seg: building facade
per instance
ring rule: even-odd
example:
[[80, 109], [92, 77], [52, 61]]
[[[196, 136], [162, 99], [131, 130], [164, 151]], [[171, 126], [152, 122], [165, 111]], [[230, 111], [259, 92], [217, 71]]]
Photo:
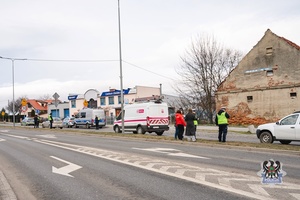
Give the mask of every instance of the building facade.
[[216, 100], [217, 110], [222, 106], [226, 106], [228, 111], [232, 115], [230, 122], [236, 124], [253, 124], [255, 125], [277, 120], [284, 116], [300, 109], [300, 102], [298, 97], [300, 90], [300, 47], [294, 43], [282, 37], [278, 36], [268, 29], [263, 37], [241, 61], [238, 65], [219, 86], [215, 96]]

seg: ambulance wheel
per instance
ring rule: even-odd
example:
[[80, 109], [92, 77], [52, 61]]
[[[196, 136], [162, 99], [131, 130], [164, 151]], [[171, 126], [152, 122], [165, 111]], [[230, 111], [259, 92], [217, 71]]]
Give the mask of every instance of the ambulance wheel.
[[120, 127], [119, 126], [115, 126], [114, 129], [115, 133], [121, 133]]
[[163, 131], [158, 131], [155, 133], [159, 136], [160, 136], [165, 132]]
[[137, 133], [140, 134], [145, 134], [145, 132], [141, 126], [138, 126], [137, 129]]

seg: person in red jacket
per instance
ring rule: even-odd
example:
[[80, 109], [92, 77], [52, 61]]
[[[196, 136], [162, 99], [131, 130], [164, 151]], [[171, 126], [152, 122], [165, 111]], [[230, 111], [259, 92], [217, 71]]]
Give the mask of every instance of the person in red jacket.
[[180, 110], [177, 110], [177, 111], [175, 115], [175, 121], [178, 131], [178, 138], [179, 140], [183, 140], [184, 127], [186, 126], [186, 123], [184, 118]]

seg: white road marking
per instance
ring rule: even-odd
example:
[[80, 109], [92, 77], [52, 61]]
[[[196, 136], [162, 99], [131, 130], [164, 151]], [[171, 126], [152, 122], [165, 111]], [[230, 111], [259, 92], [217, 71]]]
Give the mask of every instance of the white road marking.
[[7, 141], [4, 139], [0, 138], [0, 142], [3, 141]]
[[55, 168], [57, 167], [52, 166], [52, 172], [55, 173], [71, 177], [74, 177], [68, 173], [70, 173], [83, 167], [80, 166], [75, 164], [64, 160], [56, 157], [54, 156], [50, 156], [50, 157], [60, 161], [68, 164], [69, 165], [59, 168]]
[[[278, 190], [282, 189], [286, 189], [287, 195], [291, 195], [299, 200], [300, 192], [299, 185], [285, 182], [281, 185], [262, 185], [260, 179], [256, 176], [239, 174], [208, 168], [198, 167], [176, 162], [166, 161], [139, 155], [135, 155], [101, 149], [54, 141], [39, 139], [34, 140], [30, 139], [31, 140], [40, 143], [77, 152], [113, 161], [132, 166], [158, 173], [171, 176], [189, 181], [214, 188], [252, 198], [265, 200], [270, 199], [274, 200], [273, 193], [268, 193], [264, 188], [268, 189], [269, 188]], [[234, 181], [241, 181], [241, 187], [237, 187], [233, 188], [230, 183], [228, 183], [230, 177]], [[180, 150], [164, 148], [158, 148], [155, 150], [165, 150], [178, 152]], [[216, 180], [219, 183], [211, 182], [210, 179]], [[68, 177], [70, 172], [64, 172]], [[248, 177], [248, 181], [252, 183], [247, 183], [246, 177]], [[61, 160], [62, 161], [69, 164], [69, 162]], [[169, 153], [164, 151], [163, 153]], [[185, 173], [185, 171], [191, 173]], [[223, 181], [219, 180], [223, 178]], [[295, 191], [288, 191], [293, 190]]]
[[8, 130], [1, 130], [0, 132], [6, 133], [10, 131]]
[[47, 134], [45, 135], [35, 135], [37, 136], [47, 138], [53, 138], [53, 139], [57, 138], [55, 135], [51, 134]]
[[146, 151], [149, 151], [154, 152], [166, 154], [170, 156], [187, 157], [193, 158], [210, 159], [210, 158], [199, 156], [188, 154], [180, 152], [180, 150], [169, 148], [131, 148], [134, 149]]

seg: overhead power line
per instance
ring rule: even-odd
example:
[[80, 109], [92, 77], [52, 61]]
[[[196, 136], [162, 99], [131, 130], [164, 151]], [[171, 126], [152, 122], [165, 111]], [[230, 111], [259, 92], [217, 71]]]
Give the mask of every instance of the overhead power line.
[[[118, 59], [114, 60], [80, 60], [74, 59], [76, 60], [70, 59], [41, 59], [27, 58], [25, 59], [21, 59], [24, 60], [28, 61], [43, 62], [75, 62], [82, 63], [86, 62], [87, 63], [106, 62], [119, 62], [119, 60]], [[174, 79], [170, 77], [166, 76], [163, 75], [152, 71], [144, 68], [132, 63], [128, 62], [124, 60], [121, 60], [125, 63], [132, 66], [148, 72], [164, 78], [169, 79], [173, 81], [174, 81]], [[13, 58], [17, 60], [19, 59], [17, 58]]]

